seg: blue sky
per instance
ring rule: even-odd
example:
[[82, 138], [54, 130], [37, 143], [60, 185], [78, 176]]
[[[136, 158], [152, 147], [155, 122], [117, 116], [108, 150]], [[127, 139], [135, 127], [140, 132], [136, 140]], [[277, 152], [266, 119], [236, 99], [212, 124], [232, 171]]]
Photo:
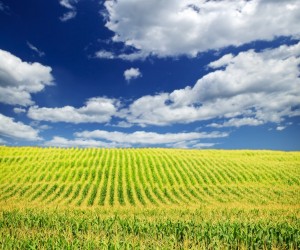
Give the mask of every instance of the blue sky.
[[271, 0], [206, 1], [202, 0], [113, 0], [109, 1], [89, 0], [56, 0], [50, 1], [28, 0], [0, 0], [0, 145], [26, 145], [76, 147], [157, 147], [300, 150], [300, 14], [300, 2], [296, 0], [277, 1]]

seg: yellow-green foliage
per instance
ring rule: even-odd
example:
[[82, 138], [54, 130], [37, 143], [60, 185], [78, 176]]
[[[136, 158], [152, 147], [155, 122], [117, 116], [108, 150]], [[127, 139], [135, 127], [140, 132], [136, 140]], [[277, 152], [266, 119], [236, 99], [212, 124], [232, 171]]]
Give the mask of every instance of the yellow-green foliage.
[[300, 200], [300, 153], [294, 153], [263, 151], [213, 151], [165, 149], [76, 149], [40, 148], [26, 147], [20, 148], [0, 147], [0, 200], [11, 203], [29, 202], [50, 205], [88, 207], [109, 206], [116, 207], [183, 206], [213, 205], [228, 203], [297, 205]]
[[169, 149], [69, 149], [26, 147], [0, 147], [0, 246], [7, 248], [51, 248], [55, 249], [76, 248], [146, 248], [204, 248], [263, 248], [267, 249], [278, 248], [295, 249], [300, 248], [300, 152], [259, 151], [191, 150]]

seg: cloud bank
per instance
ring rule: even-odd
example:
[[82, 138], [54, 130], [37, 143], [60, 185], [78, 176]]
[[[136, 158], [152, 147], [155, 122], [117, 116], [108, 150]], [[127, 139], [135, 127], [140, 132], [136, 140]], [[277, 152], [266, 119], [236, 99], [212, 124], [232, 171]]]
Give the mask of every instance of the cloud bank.
[[47, 108], [31, 107], [27, 115], [33, 119], [42, 121], [80, 123], [86, 122], [105, 123], [109, 121], [114, 117], [120, 119], [122, 123], [128, 125], [132, 124], [144, 127], [149, 125], [164, 126], [179, 123], [185, 124], [200, 121], [206, 121], [214, 119], [220, 121], [210, 124], [211, 127], [238, 127], [247, 125], [256, 126], [270, 122], [279, 124], [287, 117], [300, 116], [300, 90], [299, 68], [300, 60], [300, 42], [290, 46], [284, 45], [277, 48], [257, 52], [253, 50], [242, 52], [236, 55], [228, 54], [212, 62], [208, 65], [212, 71], [198, 80], [193, 87], [189, 86], [169, 93], [161, 93], [143, 96], [133, 101], [126, 106], [121, 101], [105, 98], [90, 98], [84, 107], [76, 108], [69, 106], [61, 108]]
[[223, 126], [229, 126], [256, 125], [272, 122], [278, 123], [284, 120], [284, 117], [290, 117], [300, 115], [299, 109], [300, 101], [300, 81], [299, 77], [300, 49], [300, 43], [290, 46], [284, 45], [278, 48], [257, 52], [251, 50], [234, 55], [229, 54], [209, 64], [214, 71], [200, 78], [193, 87], [188, 86], [183, 89], [174, 90], [173, 92], [144, 96], [136, 100], [126, 109], [121, 110], [120, 113], [127, 122], [142, 125], [155, 125], [162, 126], [177, 123], [188, 123], [221, 118], [231, 120], [226, 122]]
[[78, 132], [74, 134], [75, 138], [70, 140], [63, 137], [54, 136], [52, 140], [45, 143], [46, 146], [54, 146], [71, 147], [75, 146], [86, 147], [126, 147], [141, 146], [166, 145], [169, 147], [178, 147], [182, 148], [193, 147], [195, 148], [210, 147], [214, 145], [214, 143], [200, 143], [199, 139], [200, 140], [205, 139], [211, 139], [227, 137], [229, 133], [215, 131], [210, 133], [205, 132], [175, 133], [168, 133], [162, 134], [154, 132], [137, 131], [132, 133], [127, 133], [114, 131], [112, 132], [101, 130], [96, 130], [92, 131], [88, 131]]
[[186, 55], [194, 58], [198, 53], [209, 50], [217, 50], [231, 45], [236, 46], [258, 40], [271, 40], [279, 36], [290, 36], [299, 38], [300, 33], [299, 29], [300, 17], [300, 2], [296, 0], [287, 0], [283, 1], [273, 0], [239, 0], [235, 1], [227, 0], [216, 1], [196, 0], [189, 0], [185, 1], [179, 0], [153, 0], [149, 1], [129, 0], [119, 0], [115, 1], [105, 1], [104, 5], [107, 11], [103, 14], [106, 21], [105, 26], [115, 34], [112, 39], [115, 42], [122, 42], [126, 46], [134, 48], [138, 51], [133, 53], [117, 55], [108, 51], [103, 51], [98, 53], [98, 57], [107, 58], [119, 58], [127, 60], [143, 59], [151, 54], [160, 57], [164, 57]]

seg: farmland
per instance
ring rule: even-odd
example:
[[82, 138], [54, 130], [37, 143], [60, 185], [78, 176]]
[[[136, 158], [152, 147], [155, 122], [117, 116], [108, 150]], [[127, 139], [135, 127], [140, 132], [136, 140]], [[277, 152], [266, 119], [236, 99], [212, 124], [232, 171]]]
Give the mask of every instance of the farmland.
[[19, 248], [88, 248], [92, 249], [107, 248], [143, 248], [192, 248], [196, 249], [235, 248], [300, 249], [300, 152], [260, 151], [192, 150], [170, 149], [98, 149], [18, 147], [0, 147], [0, 244], [4, 249]]

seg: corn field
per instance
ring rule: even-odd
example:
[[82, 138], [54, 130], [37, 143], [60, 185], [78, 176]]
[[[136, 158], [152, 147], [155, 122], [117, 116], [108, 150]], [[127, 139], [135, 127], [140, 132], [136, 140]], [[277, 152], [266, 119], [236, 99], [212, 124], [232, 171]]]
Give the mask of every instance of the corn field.
[[263, 151], [187, 150], [175, 149], [100, 149], [17, 147], [0, 147], [0, 246], [5, 249], [171, 249], [300, 249], [300, 152]]

